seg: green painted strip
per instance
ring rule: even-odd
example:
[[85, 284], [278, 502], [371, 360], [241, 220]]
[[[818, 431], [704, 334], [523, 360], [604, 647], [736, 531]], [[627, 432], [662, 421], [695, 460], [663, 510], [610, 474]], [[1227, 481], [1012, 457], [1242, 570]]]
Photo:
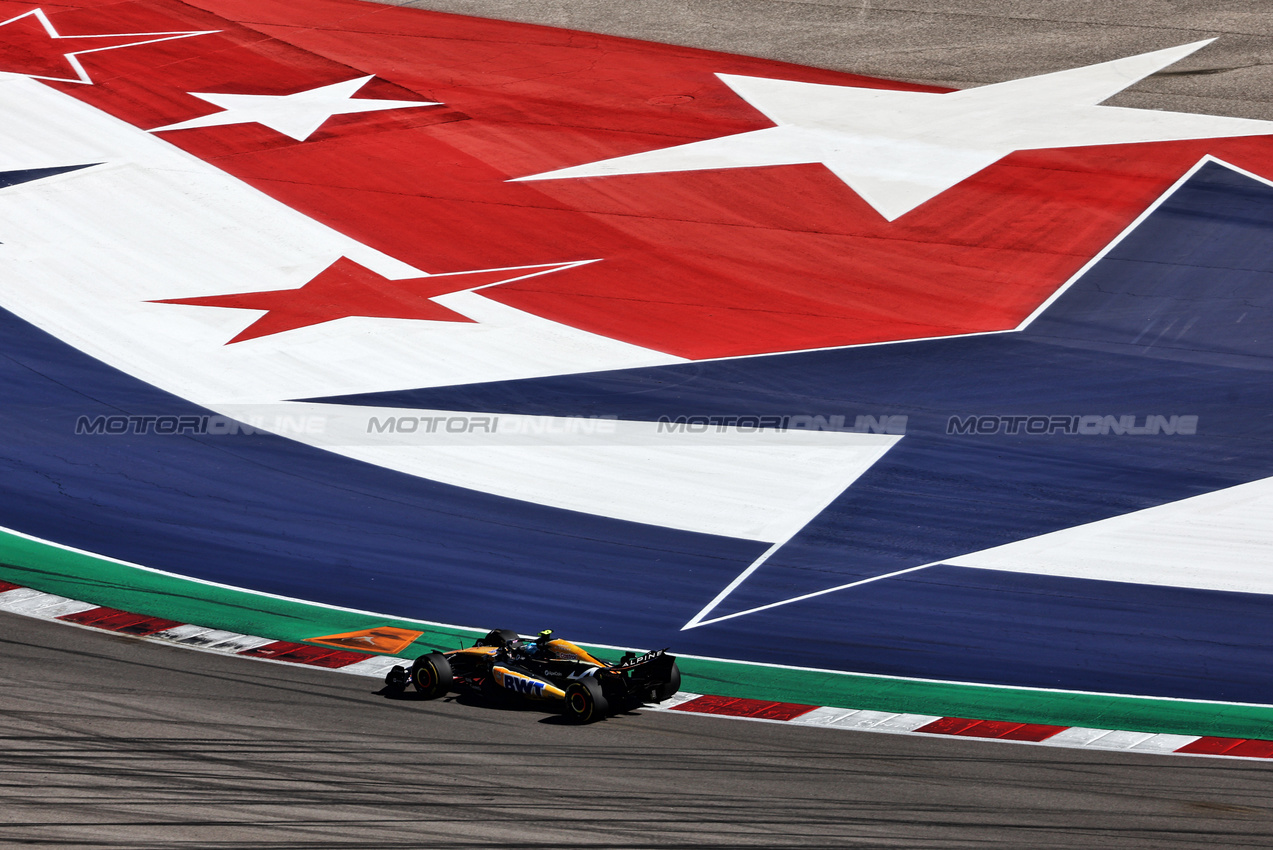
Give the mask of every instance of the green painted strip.
[[894, 712], [1122, 730], [1231, 737], [1273, 739], [1273, 707], [1064, 692], [903, 679], [831, 672], [783, 670], [736, 662], [684, 659], [679, 662], [686, 679], [685, 689], [703, 693]]
[[483, 633], [468, 629], [434, 625], [401, 618], [381, 617], [224, 587], [115, 562], [0, 531], [0, 578], [42, 591], [136, 613], [155, 616], [257, 636], [298, 642], [315, 637], [387, 625], [424, 632], [418, 643], [432, 647], [455, 648]]
[[[741, 662], [680, 658], [684, 689], [691, 692], [860, 709], [1153, 732], [1273, 739], [1273, 706], [1241, 705], [1062, 692], [900, 679], [879, 676], [785, 669]], [[452, 649], [479, 636], [483, 631], [349, 611], [212, 585], [177, 576], [118, 563], [0, 531], [0, 578], [42, 591], [120, 609], [269, 638], [300, 642], [312, 637], [388, 625], [424, 632], [406, 656], [431, 648]]]

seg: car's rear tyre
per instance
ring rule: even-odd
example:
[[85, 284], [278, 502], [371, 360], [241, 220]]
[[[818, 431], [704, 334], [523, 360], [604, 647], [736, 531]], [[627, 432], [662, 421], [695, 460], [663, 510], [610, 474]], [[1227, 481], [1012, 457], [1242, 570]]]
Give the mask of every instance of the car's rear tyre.
[[411, 670], [411, 680], [419, 694], [426, 699], [434, 699], [449, 693], [454, 681], [451, 667], [447, 658], [440, 653], [431, 653], [420, 657], [414, 663]]
[[681, 684], [681, 677], [678, 667], [674, 660], [669, 671], [667, 681], [663, 684], [656, 686], [653, 690], [654, 702], [660, 702], [669, 698], [678, 692]]
[[577, 723], [590, 723], [603, 717], [609, 712], [609, 705], [600, 685], [594, 678], [584, 678], [569, 685], [566, 689], [563, 712], [567, 718]]

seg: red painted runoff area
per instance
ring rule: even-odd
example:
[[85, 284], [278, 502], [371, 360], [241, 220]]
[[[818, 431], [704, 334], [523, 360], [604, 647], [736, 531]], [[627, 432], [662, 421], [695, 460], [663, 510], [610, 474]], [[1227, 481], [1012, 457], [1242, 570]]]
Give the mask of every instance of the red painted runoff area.
[[1273, 758], [1273, 741], [1265, 740], [1214, 737], [1206, 736], [1181, 748], [1178, 752], [1196, 754], [1238, 756], [1253, 758]]
[[180, 625], [179, 621], [141, 615], [104, 607], [99, 607], [85, 611], [66, 615], [60, 618], [67, 621], [102, 629], [141, 636], [150, 635]]
[[1010, 740], [1040, 742], [1068, 728], [1064, 726], [984, 720], [952, 717], [944, 717], [920, 728], [915, 731], [924, 733]]
[[817, 706], [718, 696], [701, 696], [677, 706], [673, 710], [697, 713], [705, 713], [728, 716], [775, 720], [791, 720], [814, 710]]
[[346, 666], [369, 658], [368, 654], [310, 646], [283, 641], [278, 641], [239, 653], [246, 656], [298, 663], [334, 669]]

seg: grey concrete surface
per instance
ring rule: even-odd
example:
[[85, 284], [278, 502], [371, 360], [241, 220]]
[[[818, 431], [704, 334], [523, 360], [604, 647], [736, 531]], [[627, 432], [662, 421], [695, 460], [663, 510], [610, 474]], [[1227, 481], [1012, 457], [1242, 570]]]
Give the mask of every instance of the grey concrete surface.
[[621, 716], [585, 728], [565, 725], [543, 712], [383, 697], [374, 681], [341, 674], [201, 653], [0, 613], [0, 846], [79, 848], [281, 848], [510, 847], [676, 848], [705, 847], [1141, 848], [1262, 847], [1273, 844], [1272, 766], [1260, 763], [1096, 753], [1021, 745], [825, 730], [651, 712]]
[[1167, 71], [1146, 80], [1108, 102], [1115, 105], [1273, 119], [1273, 5], [1263, 0], [1208, 2], [1201, 0], [1137, 0], [1133, 2], [1102, 2], [1098, 0], [405, 0], [388, 0], [395, 5], [549, 25], [763, 57], [874, 76], [962, 88], [1083, 65], [1209, 38], [1218, 40]]

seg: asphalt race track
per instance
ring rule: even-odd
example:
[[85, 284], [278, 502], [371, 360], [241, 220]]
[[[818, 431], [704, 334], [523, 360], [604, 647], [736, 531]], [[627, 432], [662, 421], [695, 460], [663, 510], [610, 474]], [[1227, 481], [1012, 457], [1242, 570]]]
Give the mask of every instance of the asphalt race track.
[[[65, 847], [338, 847], [597, 846], [1132, 847], [1267, 846], [1273, 839], [1267, 764], [1225, 760], [1122, 755], [919, 737], [823, 731], [647, 712], [577, 730], [531, 712], [496, 711], [475, 705], [387, 700], [356, 677], [193, 653], [0, 614], [0, 711], [4, 719], [0, 800], [0, 845]], [[1233, 3], [871, 2], [772, 2], [768, 0], [558, 0], [399, 3], [426, 9], [532, 22], [776, 59], [847, 72], [961, 89], [1224, 35], [1206, 54], [1137, 84], [1108, 102], [1115, 105], [1273, 120], [1273, 15], [1255, 0]]]
[[575, 728], [538, 712], [383, 698], [366, 679], [176, 649], [0, 614], [5, 676], [0, 684], [0, 797], [0, 846], [151, 848], [468, 847], [972, 847], [1134, 847], [1265, 846], [1273, 827], [1266, 765], [1234, 760], [1100, 754], [1031, 746], [781, 727], [771, 724], [646, 712]]

